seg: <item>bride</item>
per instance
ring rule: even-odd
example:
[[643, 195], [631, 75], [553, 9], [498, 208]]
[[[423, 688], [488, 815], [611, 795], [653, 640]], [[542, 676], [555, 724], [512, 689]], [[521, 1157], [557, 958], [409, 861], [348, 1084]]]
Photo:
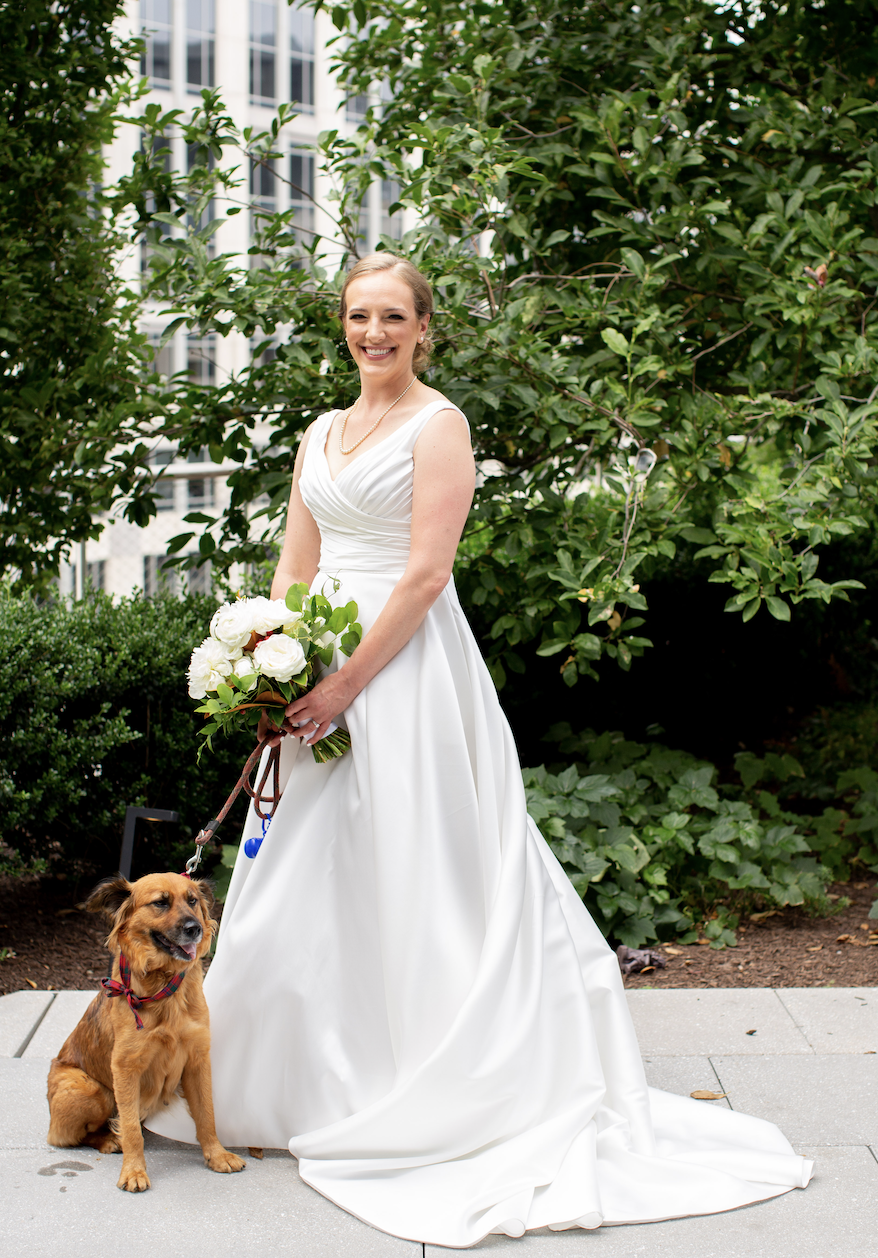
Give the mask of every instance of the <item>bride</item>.
[[[724, 1211], [807, 1185], [812, 1168], [770, 1123], [648, 1088], [616, 960], [528, 814], [513, 740], [450, 577], [473, 492], [475, 469], [466, 420], [457, 407], [418, 378], [429, 360], [432, 295], [426, 279], [407, 261], [382, 252], [359, 261], [348, 274], [340, 302], [344, 334], [360, 375], [361, 394], [351, 409], [325, 414], [308, 427], [296, 459], [285, 540], [271, 592], [278, 598], [296, 581], [357, 601], [365, 636], [350, 660], [342, 656], [312, 692], [289, 705], [280, 762], [285, 790], [263, 844], [252, 860], [241, 845], [225, 908], [220, 943], [204, 987], [211, 1013], [214, 1094], [219, 1138], [228, 1146], [290, 1147], [303, 1180], [357, 1217], [400, 1238], [466, 1248], [493, 1231], [516, 1237], [533, 1228], [586, 1228]], [[305, 745], [321, 738], [334, 720], [348, 726], [353, 748], [342, 758], [318, 766]], [[148, 1122], [159, 1134], [194, 1142], [194, 1126], [181, 1100]], [[245, 837], [260, 832], [251, 810]]]

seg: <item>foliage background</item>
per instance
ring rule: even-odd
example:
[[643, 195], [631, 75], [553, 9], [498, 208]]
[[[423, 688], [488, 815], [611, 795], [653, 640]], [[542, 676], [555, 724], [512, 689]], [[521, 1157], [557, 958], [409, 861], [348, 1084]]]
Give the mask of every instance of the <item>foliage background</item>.
[[[384, 81], [391, 96], [351, 139], [323, 134], [317, 155], [336, 185], [331, 209], [349, 257], [358, 251], [358, 201], [376, 175], [397, 181], [400, 201], [424, 216], [400, 246], [432, 276], [438, 296], [438, 353], [430, 379], [468, 412], [484, 473], [457, 571], [464, 600], [484, 617], [489, 664], [498, 683], [556, 654], [565, 684], [598, 676], [604, 659], [626, 670], [649, 649], [648, 589], [681, 555], [698, 586], [718, 585], [735, 615], [789, 621], [794, 607], [840, 597], [860, 583], [843, 569], [826, 581], [820, 557], [834, 540], [867, 532], [875, 507], [876, 234], [874, 188], [878, 157], [875, 82], [861, 50], [874, 44], [873, 5], [852, 1], [824, 12], [805, 4], [719, 7], [697, 0], [642, 5], [539, 0], [538, 4], [359, 2], [335, 7], [339, 73], [353, 93]], [[268, 216], [248, 259], [209, 253], [204, 209], [212, 197], [237, 214], [242, 196], [231, 160], [273, 161], [292, 111], [284, 105], [265, 134], [239, 133], [214, 92], [189, 121], [151, 105], [137, 121], [148, 141], [113, 203], [119, 222], [154, 242], [149, 297], [167, 303], [170, 328], [282, 338], [277, 356], [212, 389], [183, 385], [157, 398], [157, 427], [185, 451], [199, 445], [238, 463], [230, 509], [218, 520], [198, 512], [172, 547], [181, 552], [197, 536], [200, 555], [179, 562], [256, 562], [276, 537], [288, 487], [291, 450], [313, 415], [354, 395], [354, 373], [339, 346], [333, 307], [340, 278], [321, 239], [302, 245], [291, 213]], [[161, 137], [176, 125], [201, 158], [186, 177], [165, 170]], [[252, 440], [256, 415], [271, 417], [272, 443], [258, 450]], [[263, 492], [270, 496], [255, 533], [248, 507]], [[825, 27], [822, 58], [815, 59], [815, 31]]]
[[[391, 178], [424, 222], [399, 245], [433, 278], [438, 298], [436, 363], [430, 379], [468, 412], [485, 473], [461, 552], [456, 578], [531, 764], [544, 757], [524, 730], [565, 719], [573, 729], [622, 727], [635, 738], [661, 724], [674, 745], [719, 762], [732, 787], [734, 753], [771, 737], [789, 739], [801, 710], [843, 696], [874, 700], [874, 595], [874, 559], [878, 244], [875, 4], [870, 0], [716, 5], [700, 0], [624, 3], [360, 0], [332, 8], [340, 73], [352, 92], [391, 89], [354, 138], [322, 135], [316, 155], [335, 183], [331, 210], [348, 259], [358, 252], [358, 204], [371, 177]], [[264, 561], [282, 521], [294, 446], [314, 414], [353, 399], [356, 383], [333, 316], [340, 261], [319, 238], [303, 245], [291, 214], [268, 216], [248, 258], [210, 250], [209, 201], [228, 214], [248, 209], [239, 169], [279, 154], [292, 110], [285, 105], [263, 134], [240, 133], [214, 91], [186, 118], [151, 105], [132, 121], [145, 135], [131, 173], [113, 189], [92, 188], [98, 167], [74, 161], [107, 134], [119, 107], [136, 108], [139, 88], [118, 89], [125, 52], [107, 34], [115, 6], [21, 5], [20, 38], [5, 81], [38, 84], [18, 100], [7, 90], [0, 142], [11, 247], [34, 255], [29, 305], [12, 266], [1, 277], [14, 350], [4, 359], [4, 496], [12, 506], [4, 564], [34, 589], [49, 579], [58, 555], [114, 497], [141, 523], [153, 509], [147, 452], [158, 436], [236, 463], [231, 506], [220, 519], [196, 512], [172, 548], [179, 555], [194, 539], [215, 570]], [[281, 339], [278, 355], [212, 387], [147, 375], [131, 297], [113, 288], [107, 261], [119, 243], [148, 238], [152, 263], [140, 298], [164, 306], [169, 329]], [[849, 798], [834, 769], [872, 726], [866, 707], [846, 734], [829, 714], [800, 735], [814, 744], [797, 805], [806, 819]], [[60, 833], [110, 833], [114, 806], [97, 778], [98, 822], [72, 818], [90, 772], [83, 734], [68, 780], [33, 796]], [[137, 692], [111, 685], [106, 763], [119, 765], [120, 790], [146, 798], [133, 732], [146, 739], [145, 717], [121, 717]], [[7, 787], [24, 849], [32, 842], [20, 796], [27, 773], [51, 785], [57, 757], [31, 767], [22, 748]], [[48, 708], [16, 689], [28, 747], [56, 736]], [[68, 257], [87, 307], [68, 312], [45, 276]], [[82, 730], [95, 731], [104, 692], [71, 664], [71, 694], [86, 696]], [[196, 159], [186, 175], [165, 169], [164, 135], [179, 127]], [[96, 56], [85, 85], [65, 62], [86, 22]], [[652, 779], [637, 807], [658, 818], [679, 781]], [[64, 195], [32, 216], [22, 193], [52, 175]], [[665, 876], [681, 905], [689, 894], [669, 856]], [[52, 125], [65, 119], [72, 139], [54, 151]], [[256, 447], [255, 423], [269, 417], [272, 444]], [[743, 800], [767, 835], [765, 806]], [[774, 893], [725, 881], [727, 893]], [[794, 824], [809, 844], [816, 832], [808, 819]], [[69, 318], [96, 334], [69, 337]], [[842, 850], [848, 822], [838, 817], [834, 833]], [[22, 117], [31, 125], [26, 147], [16, 136]], [[71, 342], [85, 355], [68, 373]], [[38, 346], [35, 328], [59, 329]]]
[[119, 97], [130, 85], [134, 45], [119, 41], [111, 24], [125, 9], [120, 0], [18, 0], [0, 5], [0, 503], [0, 574], [12, 575], [23, 588], [47, 590], [71, 544], [98, 535], [102, 526], [96, 517], [118, 495], [128, 495], [141, 479], [142, 452], [126, 444], [153, 411], [152, 398], [144, 388], [145, 336], [138, 332], [139, 297], [125, 290], [116, 275], [117, 252], [126, 242], [107, 214], [103, 195], [101, 146], [111, 139]]
[[[133, 599], [114, 604], [102, 595], [81, 603], [41, 604], [0, 591], [0, 633], [6, 646], [0, 661], [0, 843], [27, 865], [35, 858], [79, 884], [117, 870], [127, 805], [178, 810], [180, 825], [144, 826], [143, 839], [138, 839], [139, 861], [180, 869], [193, 850], [192, 837], [220, 807], [253, 745], [250, 736], [228, 738], [196, 769], [195, 748], [200, 721], [186, 692], [185, 673], [192, 648], [202, 639], [216, 602], [205, 597]], [[238, 800], [223, 828], [223, 837], [239, 837], [245, 805]]]

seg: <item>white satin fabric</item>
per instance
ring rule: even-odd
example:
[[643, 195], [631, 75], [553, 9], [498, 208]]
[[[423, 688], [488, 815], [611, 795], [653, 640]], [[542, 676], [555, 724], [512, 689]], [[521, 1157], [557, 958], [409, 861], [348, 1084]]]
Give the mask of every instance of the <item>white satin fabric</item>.
[[[647, 1088], [616, 960], [528, 815], [513, 739], [451, 581], [409, 643], [368, 685], [344, 714], [354, 746], [343, 758], [321, 766], [292, 738], [282, 745], [284, 793], [261, 850], [252, 861], [240, 851], [226, 904], [218, 950], [204, 986], [211, 1014], [214, 1094], [219, 1138], [230, 1146], [290, 1147], [302, 1179], [352, 1214], [398, 1237], [464, 1248], [493, 1231], [516, 1236], [533, 1227], [583, 1228], [728, 1210], [807, 1185], [812, 1168], [769, 1123]], [[444, 404], [434, 402], [331, 479], [324, 451], [331, 413], [312, 432], [301, 480], [301, 492], [322, 533], [321, 569], [314, 590], [340, 579], [339, 599], [356, 599], [365, 631], [374, 622], [405, 566], [409, 544], [414, 446], [425, 425]], [[179, 1101], [147, 1124], [162, 1135], [194, 1142], [193, 1123]], [[261, 832], [251, 811], [244, 837]]]

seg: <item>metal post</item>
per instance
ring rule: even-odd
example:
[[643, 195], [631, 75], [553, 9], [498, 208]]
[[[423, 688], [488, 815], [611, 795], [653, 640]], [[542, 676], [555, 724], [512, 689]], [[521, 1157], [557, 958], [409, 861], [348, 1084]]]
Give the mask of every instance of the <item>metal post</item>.
[[129, 806], [126, 810], [122, 844], [119, 865], [120, 873], [126, 880], [130, 879], [137, 819], [144, 819], [156, 821], [175, 822], [179, 821], [179, 815], [176, 811], [133, 807]]

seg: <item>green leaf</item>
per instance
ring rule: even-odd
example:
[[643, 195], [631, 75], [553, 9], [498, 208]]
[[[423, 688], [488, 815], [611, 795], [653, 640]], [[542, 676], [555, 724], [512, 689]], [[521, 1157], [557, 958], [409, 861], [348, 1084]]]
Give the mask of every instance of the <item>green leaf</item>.
[[[645, 273], [645, 263], [642, 255], [632, 248], [627, 247], [623, 247], [620, 252], [623, 260], [628, 268], [631, 270], [638, 279], [642, 279]], [[642, 128], [636, 129], [642, 131]]]
[[791, 616], [789, 605], [782, 599], [776, 596], [767, 596], [765, 600], [769, 611], [776, 620], [789, 621]]
[[285, 601], [288, 608], [293, 612], [297, 612], [301, 611], [304, 600], [308, 597], [309, 589], [305, 583], [299, 583], [290, 586], [285, 596]]
[[717, 537], [711, 530], [703, 528], [687, 525], [680, 530], [680, 536], [686, 540], [695, 543], [699, 543], [706, 546], [717, 542]]
[[537, 649], [536, 654], [543, 657], [555, 655], [569, 646], [569, 639], [551, 639], [542, 643]]
[[360, 635], [353, 632], [347, 632], [341, 638], [339, 644], [339, 648], [342, 653], [348, 657], [352, 656], [356, 648], [360, 642]]
[[629, 343], [624, 336], [619, 331], [614, 328], [605, 328], [601, 330], [601, 337], [610, 350], [619, 355], [626, 356], [630, 348]]

